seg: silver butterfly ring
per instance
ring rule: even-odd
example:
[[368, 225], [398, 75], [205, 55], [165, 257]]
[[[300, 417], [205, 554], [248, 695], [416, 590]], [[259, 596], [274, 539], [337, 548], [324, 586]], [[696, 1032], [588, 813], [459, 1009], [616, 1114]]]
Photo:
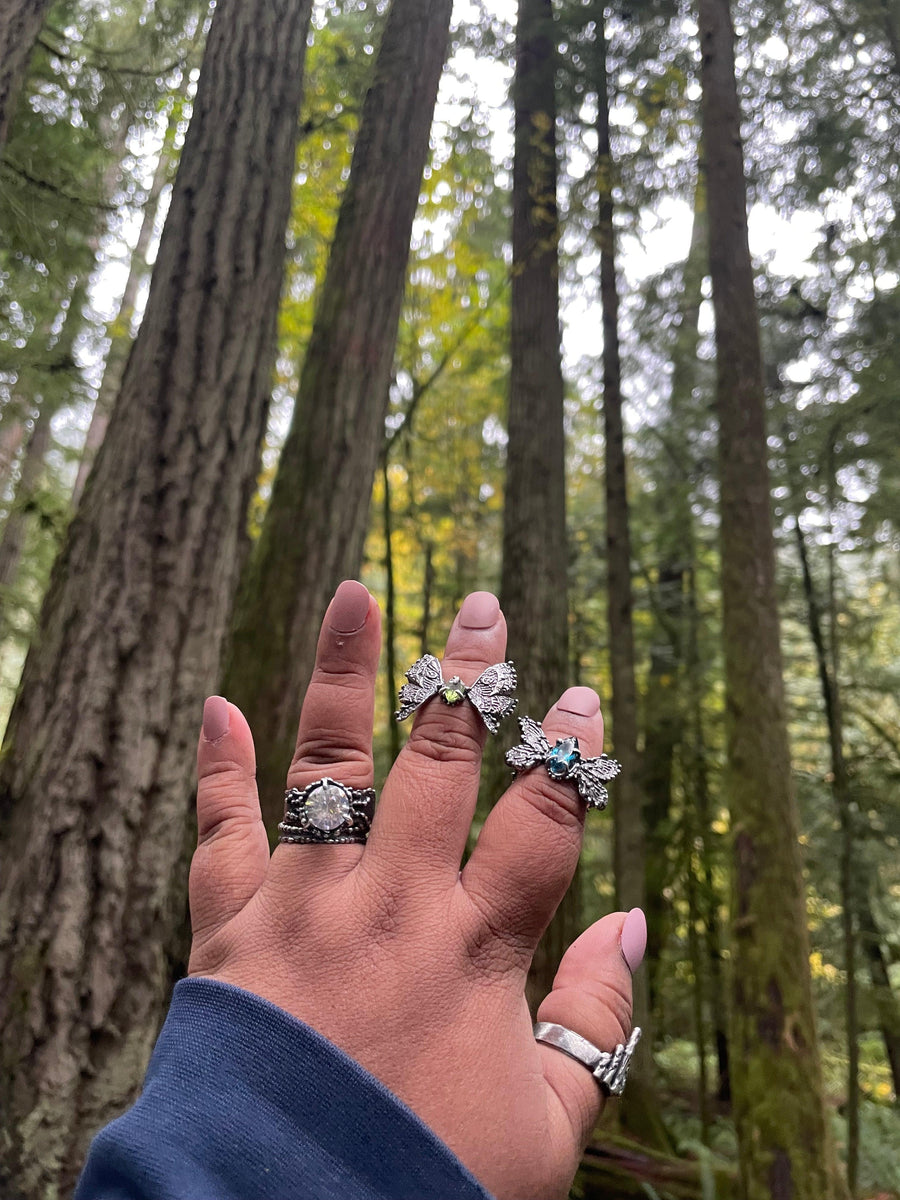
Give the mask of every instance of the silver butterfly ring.
[[435, 696], [439, 696], [442, 702], [450, 706], [456, 706], [468, 699], [480, 714], [491, 734], [497, 734], [501, 719], [516, 710], [517, 700], [511, 694], [518, 682], [513, 662], [499, 663], [489, 667], [470, 685], [464, 684], [458, 675], [444, 681], [440, 661], [431, 654], [426, 654], [411, 665], [405, 673], [407, 681], [399, 691], [400, 707], [395, 714], [397, 721], [403, 721], [425, 702]]
[[589, 758], [582, 757], [577, 737], [572, 736], [557, 740], [555, 746], [551, 747], [540, 723], [529, 716], [518, 717], [523, 742], [507, 751], [506, 762], [519, 774], [540, 764], [544, 764], [551, 779], [574, 782], [581, 797], [589, 808], [605, 809], [609, 798], [605, 783], [616, 777], [622, 769], [618, 761], [604, 754]]

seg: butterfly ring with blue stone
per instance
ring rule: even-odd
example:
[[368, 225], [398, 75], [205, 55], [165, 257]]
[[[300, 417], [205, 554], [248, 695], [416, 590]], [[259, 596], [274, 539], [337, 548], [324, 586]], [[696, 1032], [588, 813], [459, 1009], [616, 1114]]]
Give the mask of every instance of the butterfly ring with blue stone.
[[444, 681], [440, 662], [432, 654], [425, 654], [405, 671], [407, 682], [399, 691], [400, 707], [395, 714], [397, 721], [404, 720], [429, 699], [437, 695], [447, 706], [457, 706], [467, 699], [474, 705], [491, 734], [497, 734], [501, 719], [514, 711], [518, 701], [512, 694], [518, 681], [513, 662], [499, 663], [489, 667], [470, 685], [464, 684], [458, 675]]
[[608, 802], [608, 793], [605, 784], [619, 774], [621, 767], [617, 761], [604, 754], [597, 757], [582, 757], [577, 737], [571, 736], [557, 740], [552, 749], [540, 723], [527, 715], [518, 718], [523, 742], [507, 751], [506, 762], [519, 774], [543, 763], [552, 780], [574, 782], [581, 797], [589, 808], [604, 809]]

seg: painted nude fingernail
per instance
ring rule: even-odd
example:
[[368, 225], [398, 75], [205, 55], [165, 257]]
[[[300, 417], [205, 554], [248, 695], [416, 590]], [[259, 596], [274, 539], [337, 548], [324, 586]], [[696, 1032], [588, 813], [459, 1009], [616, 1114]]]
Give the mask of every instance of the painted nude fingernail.
[[492, 628], [497, 621], [500, 611], [499, 601], [496, 596], [489, 592], [482, 591], [469, 594], [465, 599], [461, 607], [458, 619], [461, 626], [468, 629], [481, 630]]
[[369, 608], [370, 594], [364, 585], [354, 580], [345, 580], [338, 587], [330, 606], [329, 615], [329, 624], [334, 631], [347, 634], [355, 632], [362, 628], [365, 623]]
[[592, 717], [598, 713], [600, 706], [600, 700], [598, 694], [591, 688], [580, 686], [568, 688], [557, 702], [556, 708], [561, 711], [585, 717]]
[[636, 972], [643, 960], [646, 948], [647, 936], [647, 927], [645, 915], [640, 907], [634, 907], [628, 914], [622, 928], [620, 936], [620, 943], [623, 956], [632, 974]]
[[229, 726], [229, 712], [227, 699], [215, 695], [207, 698], [204, 705], [202, 728], [205, 740], [209, 742], [216, 742], [228, 732]]

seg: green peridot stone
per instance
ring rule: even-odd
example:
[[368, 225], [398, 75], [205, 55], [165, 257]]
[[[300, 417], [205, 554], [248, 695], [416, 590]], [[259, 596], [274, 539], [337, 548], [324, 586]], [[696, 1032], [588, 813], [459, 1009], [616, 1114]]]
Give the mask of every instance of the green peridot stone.
[[465, 699], [466, 693], [465, 686], [458, 677], [454, 677], [445, 684], [441, 691], [441, 698], [447, 705], [454, 706], [459, 704]]

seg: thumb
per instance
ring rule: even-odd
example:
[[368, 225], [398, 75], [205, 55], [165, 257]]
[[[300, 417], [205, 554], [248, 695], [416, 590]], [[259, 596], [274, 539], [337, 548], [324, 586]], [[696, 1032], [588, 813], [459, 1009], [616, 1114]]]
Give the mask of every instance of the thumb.
[[[632, 1022], [632, 974], [642, 961], [646, 943], [646, 919], [638, 907], [627, 914], [620, 912], [608, 915], [590, 927], [568, 949], [557, 972], [552, 989], [539, 1007], [537, 1021], [557, 1023], [580, 1035], [602, 1051], [611, 1052], [628, 1041]], [[559, 1102], [552, 1107], [559, 1124], [555, 1132], [561, 1144], [569, 1140], [571, 1152], [578, 1158], [602, 1110], [605, 1096], [589, 1068], [552, 1046], [540, 1043], [545, 1078]]]
[[198, 747], [198, 782], [197, 795], [198, 845], [192, 860], [190, 876], [190, 904], [194, 947], [207, 940], [240, 911], [260, 887], [269, 866], [269, 846], [261, 815], [255, 779], [255, 753], [251, 731], [241, 711], [222, 697], [212, 696], [205, 702], [202, 731]]

